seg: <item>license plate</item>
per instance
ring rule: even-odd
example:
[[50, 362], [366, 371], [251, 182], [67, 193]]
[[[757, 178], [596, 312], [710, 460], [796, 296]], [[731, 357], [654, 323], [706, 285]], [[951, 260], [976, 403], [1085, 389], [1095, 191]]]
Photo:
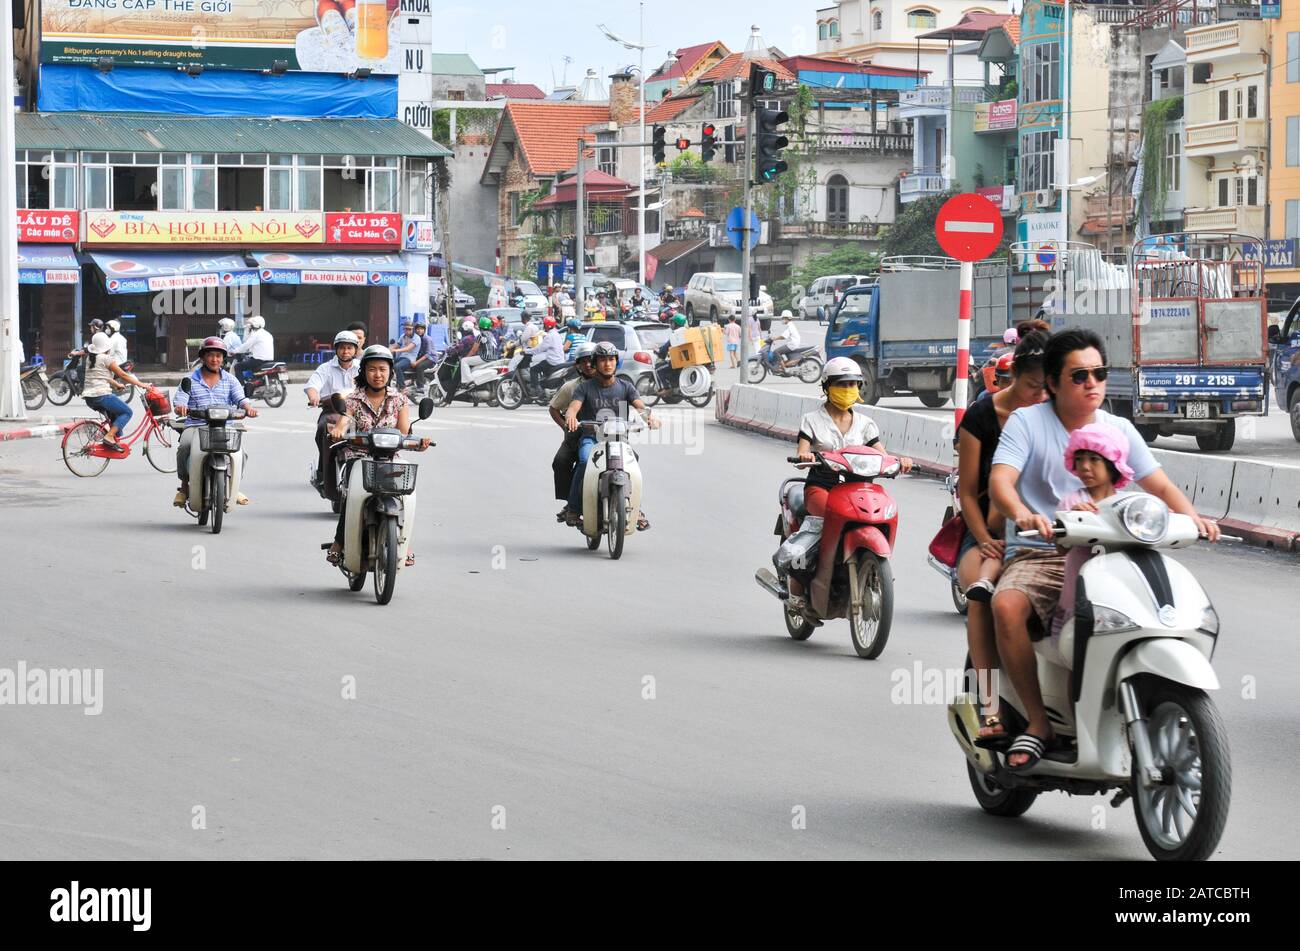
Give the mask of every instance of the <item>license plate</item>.
[[1186, 418], [1191, 419], [1210, 419], [1209, 402], [1193, 402], [1186, 405]]

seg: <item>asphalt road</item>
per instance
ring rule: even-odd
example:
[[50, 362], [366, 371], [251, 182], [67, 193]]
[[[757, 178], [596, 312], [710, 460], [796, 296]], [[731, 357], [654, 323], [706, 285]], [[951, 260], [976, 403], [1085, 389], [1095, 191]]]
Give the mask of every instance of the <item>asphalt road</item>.
[[[6, 591], [0, 667], [102, 668], [103, 712], [93, 717], [72, 706], [0, 706], [0, 854], [8, 858], [516, 858], [570, 857], [1145, 858], [1129, 806], [1113, 810], [1100, 799], [1044, 795], [1023, 820], [992, 820], [977, 809], [941, 706], [892, 703], [894, 677], [962, 663], [965, 637], [943, 579], [923, 563], [944, 502], [938, 484], [909, 477], [891, 485], [902, 511], [894, 634], [879, 661], [857, 660], [844, 621], [830, 623], [803, 644], [787, 638], [776, 602], [751, 580], [772, 554], [775, 489], [788, 470], [780, 443], [722, 428], [705, 412], [668, 412], [671, 442], [642, 449], [651, 531], [632, 538], [618, 563], [553, 521], [549, 460], [559, 435], [540, 410], [447, 409], [424, 426], [440, 444], [422, 457], [416, 568], [401, 573], [394, 602], [377, 607], [369, 588], [353, 595], [319, 550], [334, 521], [306, 484], [311, 414], [291, 405], [250, 422], [249, 506], [235, 511], [215, 538], [169, 505], [174, 483], [133, 456], [90, 481], [71, 477], [48, 439], [0, 445], [0, 560]], [[1183, 555], [1208, 587], [1222, 615], [1219, 699], [1233, 745], [1235, 795], [1222, 858], [1298, 858], [1300, 831], [1288, 820], [1300, 774], [1293, 750], [1300, 669], [1293, 636], [1297, 559], [1227, 548]]]

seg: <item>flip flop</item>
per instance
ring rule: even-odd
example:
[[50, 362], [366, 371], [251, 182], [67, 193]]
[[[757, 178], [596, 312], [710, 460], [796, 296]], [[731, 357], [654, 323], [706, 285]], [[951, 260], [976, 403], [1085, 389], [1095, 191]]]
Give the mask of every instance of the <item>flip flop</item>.
[[[1013, 737], [1003, 729], [1001, 732], [977, 736], [973, 741], [973, 745], [980, 748], [998, 750], [1011, 744]], [[1002, 722], [998, 716], [994, 715], [986, 718], [983, 723], [983, 727], [1003, 727]]]
[[242, 493], [240, 493], [237, 498], [236, 503], [241, 506], [250, 504], [251, 499]]
[[636, 525], [636, 529], [639, 533], [647, 530], [651, 527], [648, 519], [643, 515], [638, 518]]
[[1008, 763], [1007, 768], [1010, 772], [1025, 772], [1036, 766], [1046, 753], [1048, 741], [1027, 732], [1017, 737], [1005, 751], [1008, 760], [1012, 754], [1021, 753], [1029, 755], [1029, 760], [1017, 766], [1013, 766]]
[[327, 550], [327, 561], [330, 565], [337, 566], [341, 564], [342, 556], [342, 551], [341, 550]]
[[409, 552], [405, 560], [404, 567], [411, 567], [415, 565], [415, 552]]

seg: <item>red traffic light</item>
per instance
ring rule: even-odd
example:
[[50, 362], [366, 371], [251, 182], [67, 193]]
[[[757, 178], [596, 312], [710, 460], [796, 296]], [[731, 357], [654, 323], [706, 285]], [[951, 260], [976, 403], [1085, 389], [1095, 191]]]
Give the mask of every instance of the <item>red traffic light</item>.
[[676, 148], [680, 151], [685, 151], [689, 149], [691, 145], [691, 141], [687, 138], [683, 137], [676, 140]]
[[716, 129], [714, 125], [710, 123], [711, 124], [705, 124], [702, 131], [704, 137], [714, 137], [716, 133]]

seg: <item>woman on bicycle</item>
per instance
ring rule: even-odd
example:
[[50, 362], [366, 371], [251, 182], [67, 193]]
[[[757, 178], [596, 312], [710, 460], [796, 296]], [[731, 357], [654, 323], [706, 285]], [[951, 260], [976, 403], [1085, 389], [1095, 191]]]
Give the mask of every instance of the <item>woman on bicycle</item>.
[[102, 332], [96, 332], [86, 349], [87, 353], [84, 384], [82, 394], [87, 406], [107, 417], [110, 421], [103, 443], [110, 448], [125, 454], [128, 449], [117, 440], [132, 418], [133, 412], [121, 398], [113, 394], [112, 377], [116, 376], [127, 383], [147, 391], [149, 386], [121, 368], [112, 356], [113, 345], [108, 335]]

